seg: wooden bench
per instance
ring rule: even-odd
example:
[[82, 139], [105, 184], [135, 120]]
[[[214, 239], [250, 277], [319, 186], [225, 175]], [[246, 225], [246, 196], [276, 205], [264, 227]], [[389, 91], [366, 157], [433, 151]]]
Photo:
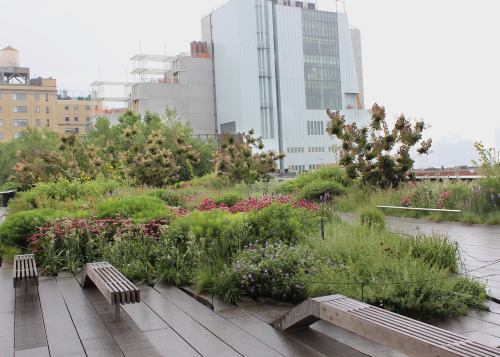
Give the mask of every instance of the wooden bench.
[[139, 303], [140, 301], [140, 290], [133, 284], [114, 267], [107, 262], [97, 262], [93, 263], [87, 263], [84, 270], [81, 284], [82, 288], [90, 286], [96, 286], [110, 304], [115, 306], [115, 321], [120, 321], [120, 304]]
[[24, 255], [14, 255], [13, 276], [13, 280], [14, 288], [19, 288], [23, 286], [25, 287], [25, 295], [29, 294], [28, 293], [28, 288], [31, 286], [39, 286], [38, 274], [36, 266], [34, 254], [26, 254]]
[[500, 356], [500, 349], [484, 345], [443, 329], [438, 328], [356, 300], [339, 295], [331, 295], [307, 300], [272, 323], [273, 326], [281, 330], [288, 330], [307, 326], [321, 319], [386, 346], [402, 352], [411, 356], [426, 356], [455, 357], [460, 356], [489, 357]]

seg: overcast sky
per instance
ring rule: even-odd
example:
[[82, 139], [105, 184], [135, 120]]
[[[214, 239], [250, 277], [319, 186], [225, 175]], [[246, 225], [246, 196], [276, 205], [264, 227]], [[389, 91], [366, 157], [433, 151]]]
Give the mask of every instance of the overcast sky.
[[[427, 135], [435, 140], [482, 141], [488, 146], [495, 146], [495, 129], [500, 127], [500, 117], [498, 106], [500, 95], [500, 20], [500, 2], [496, 0], [465, 1], [461, 0], [345, 0], [345, 7], [350, 23], [361, 30], [366, 108], [375, 102], [386, 107], [390, 120], [402, 113], [411, 118], [422, 119], [431, 126]], [[90, 91], [90, 84], [96, 80], [132, 80], [130, 57], [138, 53], [173, 55], [189, 51], [190, 40], [201, 40], [200, 20], [202, 16], [221, 3], [216, 0], [171, 1], [89, 0], [82, 2], [64, 0], [0, 0], [0, 48], [10, 45], [20, 51], [21, 65], [31, 67], [32, 76], [52, 77], [57, 79], [59, 89]], [[336, 5], [334, 0], [318, 0], [319, 9], [334, 10]]]

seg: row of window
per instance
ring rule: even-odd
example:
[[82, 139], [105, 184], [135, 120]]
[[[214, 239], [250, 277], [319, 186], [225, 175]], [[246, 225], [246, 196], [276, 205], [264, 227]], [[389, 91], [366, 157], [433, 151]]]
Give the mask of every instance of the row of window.
[[[28, 94], [26, 93], [12, 93], [12, 100], [15, 101], [27, 101], [28, 99]], [[34, 95], [35, 97], [35, 101], [39, 101], [40, 99], [40, 95], [39, 93], [35, 93]], [[45, 101], [49, 101], [49, 94], [45, 94]], [[2, 100], [2, 93], [0, 93], [0, 100]]]
[[[303, 153], [305, 152], [305, 148], [303, 147], [288, 147], [287, 149], [287, 153]], [[308, 147], [308, 152], [325, 152], [325, 147]], [[331, 152], [331, 147], [329, 147], [328, 151]]]
[[[74, 120], [75, 122], [79, 121], [79, 115], [77, 114], [74, 115]], [[70, 120], [70, 115], [65, 115], [65, 122], [69, 122]], [[86, 115], [86, 121], [89, 122], [90, 120], [90, 115]]]
[[304, 151], [304, 147], [288, 147], [287, 149], [287, 153], [303, 153]]
[[[26, 106], [13, 106], [12, 108], [12, 112], [15, 113], [28, 113], [28, 107]], [[40, 106], [35, 106], [35, 111], [36, 113], [40, 113]], [[48, 115], [50, 112], [49, 106], [46, 106], [46, 109], [45, 111]]]
[[[28, 125], [28, 119], [13, 119], [13, 127], [27, 127]], [[36, 119], [36, 126], [39, 127], [41, 126], [41, 119]], [[74, 118], [75, 122], [79, 121], [79, 116], [77, 115], [76, 114]], [[86, 121], [90, 123], [90, 115], [86, 115]], [[46, 119], [46, 126], [50, 126], [50, 122], [49, 119]], [[3, 119], [0, 119], [0, 127], [3, 127]], [[66, 115], [65, 120], [67, 122], [69, 122], [69, 115]]]
[[[89, 111], [90, 109], [90, 105], [85, 105], [85, 110]], [[78, 105], [74, 105], [74, 108], [73, 108], [75, 111], [79, 109], [79, 106]], [[65, 105], [65, 110], [69, 110], [70, 105], [69, 107], [69, 105]]]
[[305, 165], [292, 165], [290, 166], [292, 171], [297, 172], [304, 172], [305, 170]]

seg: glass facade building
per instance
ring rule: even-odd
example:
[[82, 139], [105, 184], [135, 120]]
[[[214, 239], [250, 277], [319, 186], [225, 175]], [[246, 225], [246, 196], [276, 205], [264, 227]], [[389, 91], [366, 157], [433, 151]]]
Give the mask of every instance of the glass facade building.
[[265, 0], [230, 0], [202, 19], [202, 40], [207, 42], [213, 65], [216, 117], [216, 128], [218, 132], [246, 133], [253, 129], [256, 136], [261, 136], [266, 150], [273, 150], [286, 153], [286, 157], [280, 164], [280, 169], [300, 171], [334, 163], [336, 159], [331, 148], [335, 143], [325, 131], [329, 121], [325, 109], [338, 110], [346, 117], [347, 122], [356, 122], [359, 126], [368, 122], [369, 114], [363, 107], [361, 52], [359, 30], [350, 29], [346, 14], [315, 10], [316, 6], [310, 2]]

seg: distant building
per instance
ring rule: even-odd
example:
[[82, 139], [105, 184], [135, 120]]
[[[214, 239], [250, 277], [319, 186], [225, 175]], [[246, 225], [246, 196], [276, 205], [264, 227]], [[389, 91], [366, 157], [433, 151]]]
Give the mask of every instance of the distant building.
[[[194, 136], [209, 137], [215, 136], [215, 124], [212, 62], [207, 51], [207, 43], [192, 41], [190, 53], [182, 53], [176, 56], [160, 55], [136, 54], [131, 59], [134, 68], [131, 73], [134, 77], [133, 82], [115, 82], [97, 81], [92, 84], [97, 108], [95, 114], [103, 114], [110, 119], [110, 124], [116, 124], [118, 116], [122, 114], [125, 109], [107, 109], [105, 105], [109, 102], [123, 102], [126, 109], [130, 109], [144, 116], [148, 112], [163, 114], [167, 106], [171, 109], [176, 109], [178, 116], [183, 124], [190, 122]], [[112, 86], [119, 85], [124, 86], [126, 92], [124, 97], [104, 96], [106, 86]]]
[[56, 79], [48, 78], [30, 78], [30, 68], [19, 66], [19, 52], [9, 46], [0, 51], [0, 141], [6, 141], [18, 137], [23, 129], [27, 127], [47, 127], [59, 133], [72, 132], [79, 136], [85, 134], [86, 127], [91, 123], [93, 111], [90, 93], [85, 97], [75, 97], [69, 96], [67, 91], [57, 91]]
[[339, 110], [346, 118], [347, 122], [363, 125], [369, 122], [369, 112], [364, 109], [360, 34], [358, 29], [350, 29], [346, 13], [318, 11], [314, 3], [305, 1], [230, 0], [202, 19], [202, 40], [209, 43], [208, 51], [213, 60], [216, 113], [216, 128], [218, 132], [241, 133], [254, 129], [257, 136], [262, 136], [266, 148], [286, 153], [287, 157], [280, 163], [280, 168], [299, 172], [336, 162], [332, 147], [334, 142], [325, 131], [328, 124], [325, 109]]

